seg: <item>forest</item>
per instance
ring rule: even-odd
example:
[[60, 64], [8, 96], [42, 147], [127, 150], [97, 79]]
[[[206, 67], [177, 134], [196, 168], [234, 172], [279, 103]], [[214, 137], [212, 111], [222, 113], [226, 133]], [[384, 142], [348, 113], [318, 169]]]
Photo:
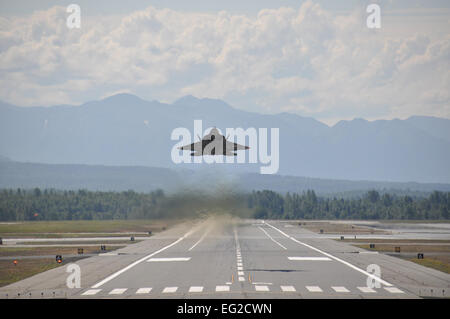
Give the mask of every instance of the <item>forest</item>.
[[75, 191], [33, 188], [35, 189], [20, 189], [4, 189], [0, 191], [0, 221], [66, 220], [143, 219], [182, 218], [196, 217], [202, 214], [221, 213], [229, 213], [246, 218], [251, 217], [265, 219], [387, 219], [433, 220], [449, 219], [450, 199], [450, 192], [435, 191], [426, 196], [416, 197], [386, 193], [371, 190], [358, 198], [338, 198], [320, 197], [312, 190], [300, 193], [290, 193], [282, 194], [267, 190], [244, 193], [222, 192], [215, 195], [192, 192], [179, 193], [168, 195], [161, 189], [148, 193], [139, 193], [131, 190], [120, 192], [106, 192], [81, 190]]

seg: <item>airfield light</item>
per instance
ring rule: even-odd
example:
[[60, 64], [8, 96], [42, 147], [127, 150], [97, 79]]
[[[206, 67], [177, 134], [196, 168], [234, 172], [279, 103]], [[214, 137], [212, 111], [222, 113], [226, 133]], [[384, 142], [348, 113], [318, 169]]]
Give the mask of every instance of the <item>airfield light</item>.
[[60, 255], [56, 255], [56, 262], [58, 263], [62, 263], [62, 256]]
[[13, 262], [15, 266], [17, 265], [18, 261], [16, 260], [13, 261]]

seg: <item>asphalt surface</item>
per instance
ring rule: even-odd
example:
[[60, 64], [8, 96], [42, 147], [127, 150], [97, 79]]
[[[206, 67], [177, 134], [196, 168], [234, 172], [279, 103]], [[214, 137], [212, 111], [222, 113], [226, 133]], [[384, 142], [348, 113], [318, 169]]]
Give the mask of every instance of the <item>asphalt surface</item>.
[[[112, 253], [86, 258], [76, 262], [81, 270], [81, 288], [67, 288], [66, 280], [69, 275], [65, 265], [26, 279], [0, 289], [0, 298], [395, 298], [450, 297], [450, 275], [387, 255], [369, 252], [346, 243], [328, 239], [295, 225], [279, 221], [243, 220], [223, 217], [181, 224], [133, 245], [118, 250]], [[375, 276], [369, 272], [378, 267], [382, 276]]]

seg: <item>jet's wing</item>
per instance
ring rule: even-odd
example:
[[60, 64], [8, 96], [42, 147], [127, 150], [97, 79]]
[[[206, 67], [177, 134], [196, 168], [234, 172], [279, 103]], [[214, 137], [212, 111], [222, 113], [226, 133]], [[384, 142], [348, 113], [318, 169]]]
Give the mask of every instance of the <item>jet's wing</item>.
[[227, 141], [226, 142], [226, 146], [225, 144], [226, 150], [227, 152], [239, 150], [245, 150], [250, 148], [248, 146], [244, 146], [239, 144]]
[[179, 147], [178, 149], [183, 150], [191, 150], [189, 151], [200, 150], [201, 152], [202, 148], [202, 141], [200, 141], [187, 145]]

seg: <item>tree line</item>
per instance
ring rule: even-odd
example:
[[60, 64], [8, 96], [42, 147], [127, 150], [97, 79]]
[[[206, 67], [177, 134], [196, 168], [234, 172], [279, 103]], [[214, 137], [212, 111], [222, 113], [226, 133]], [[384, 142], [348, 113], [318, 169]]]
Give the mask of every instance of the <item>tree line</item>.
[[66, 191], [34, 188], [36, 189], [4, 189], [0, 191], [0, 221], [70, 220], [135, 219], [149, 219], [193, 217], [207, 213], [229, 213], [243, 217], [250, 217], [268, 219], [414, 219], [449, 219], [450, 192], [434, 192], [425, 197], [411, 197], [379, 192], [375, 190], [368, 191], [365, 195], [357, 198], [334, 198], [318, 197], [312, 189], [302, 193], [288, 193], [284, 195], [269, 190], [257, 191], [245, 194], [224, 192], [214, 195], [195, 192], [178, 193], [167, 195], [161, 189], [148, 193], [140, 193], [132, 191], [116, 192], [107, 192], [80, 190], [76, 191]]
[[400, 196], [387, 193], [381, 194], [375, 190], [370, 190], [363, 197], [346, 199], [340, 198], [318, 198], [313, 190], [309, 190], [301, 194], [294, 194], [288, 193], [284, 196], [272, 191], [265, 190], [263, 191], [255, 191], [249, 196], [248, 203], [248, 207], [254, 210], [254, 217], [259, 218], [284, 219], [393, 219], [397, 220], [406, 219], [430, 219], [434, 220], [445, 219], [449, 219], [450, 201], [450, 192], [444, 192], [434, 191], [427, 197], [422, 197]]

